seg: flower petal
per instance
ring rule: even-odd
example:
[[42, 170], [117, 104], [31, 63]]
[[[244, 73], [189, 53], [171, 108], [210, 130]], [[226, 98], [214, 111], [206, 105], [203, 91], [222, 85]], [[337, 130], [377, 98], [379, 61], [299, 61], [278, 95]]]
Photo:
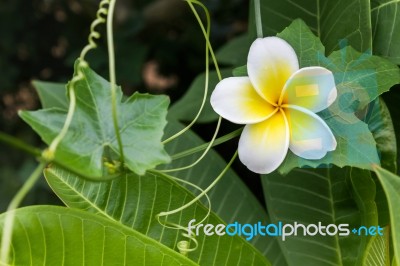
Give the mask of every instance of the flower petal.
[[337, 90], [332, 72], [325, 68], [321, 67], [307, 67], [299, 70], [292, 75], [286, 84], [282, 94], [282, 102], [285, 104], [291, 104], [307, 108], [315, 113], [327, 108], [329, 106], [334, 102], [337, 96]]
[[213, 93], [212, 93], [210, 101], [213, 108], [220, 116], [234, 123], [241, 124], [247, 124], [256, 123], [264, 120], [271, 116], [275, 110], [275, 108], [259, 96], [252, 86], [249, 78], [245, 77], [231, 77], [222, 80], [217, 85]]
[[261, 174], [265, 174], [270, 173], [279, 167], [279, 166], [283, 161], [287, 153], [289, 145], [289, 130], [287, 121], [284, 113], [281, 111], [276, 113], [265, 121], [251, 125], [246, 125], [239, 140], [239, 148], [238, 146], [239, 157], [242, 163], [248, 167], [252, 171]]
[[288, 105], [284, 109], [289, 124], [290, 132], [290, 142], [289, 149], [298, 156], [307, 159], [320, 159], [324, 157], [328, 151], [332, 151], [336, 149], [337, 143], [335, 138], [332, 132], [323, 119], [322, 119], [317, 115], [306, 109], [298, 106]]
[[249, 77], [256, 91], [266, 100], [272, 104], [276, 104], [277, 103], [286, 82], [293, 73], [298, 70], [299, 66], [298, 60], [295, 52], [291, 46], [285, 41], [277, 37], [268, 37], [262, 39], [260, 38], [255, 40], [251, 46], [248, 56], [247, 68]]

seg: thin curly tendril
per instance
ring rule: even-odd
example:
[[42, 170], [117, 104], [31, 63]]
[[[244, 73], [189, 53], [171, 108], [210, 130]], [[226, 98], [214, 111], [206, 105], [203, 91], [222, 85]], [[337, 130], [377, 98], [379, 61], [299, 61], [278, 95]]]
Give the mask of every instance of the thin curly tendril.
[[88, 64], [85, 60], [85, 56], [90, 50], [95, 49], [97, 45], [95, 40], [101, 37], [100, 33], [96, 30], [97, 26], [106, 22], [108, 12], [108, 8], [110, 5], [110, 0], [104, 0], [100, 2], [98, 12], [97, 10], [96, 19], [92, 23], [90, 28], [90, 32], [88, 38], [88, 43], [83, 49], [80, 55], [78, 64], [76, 68], [76, 72], [72, 79], [67, 86], [70, 103], [69, 104], [66, 120], [65, 121], [63, 127], [59, 133], [53, 140], [47, 149], [43, 151], [42, 156], [45, 160], [50, 161], [54, 160], [55, 154], [57, 148], [60, 143], [65, 137], [71, 124], [75, 110], [76, 105], [75, 84], [84, 78], [84, 75], [81, 69], [88, 66]]
[[99, 4], [99, 8], [96, 14], [96, 19], [92, 22], [88, 39], [88, 43], [82, 50], [76, 67], [76, 71], [73, 77], [67, 86], [68, 94], [70, 100], [66, 119], [62, 128], [58, 135], [53, 139], [48, 148], [43, 151], [41, 155], [42, 161], [10, 203], [5, 220], [1, 244], [0, 263], [8, 262], [9, 258], [8, 256], [11, 245], [12, 231], [15, 213], [11, 211], [18, 208], [23, 199], [40, 177], [41, 173], [47, 162], [53, 161], [58, 146], [65, 137], [72, 122], [76, 106], [75, 86], [78, 81], [83, 80], [84, 76], [82, 69], [88, 67], [88, 63], [85, 61], [85, 57], [89, 51], [97, 47], [96, 39], [100, 39], [101, 35], [96, 29], [100, 24], [104, 24], [108, 19], [107, 28], [107, 38], [109, 50], [109, 61], [112, 98], [112, 104], [113, 120], [121, 156], [121, 162], [123, 163], [124, 157], [122, 147], [122, 143], [118, 128], [116, 109], [116, 88], [115, 61], [113, 40], [112, 21], [114, 10], [116, 0], [102, 0]]
[[[196, 250], [198, 246], [198, 243], [193, 233], [188, 228], [178, 224], [165, 222], [161, 222], [160, 217], [165, 217], [182, 211], [195, 203], [205, 196], [208, 204], [208, 212], [205, 217], [194, 225], [195, 226], [205, 221], [209, 217], [211, 209], [211, 203], [207, 194], [219, 181], [224, 175], [231, 165], [237, 156], [237, 151], [231, 160], [217, 178], [204, 190], [197, 186], [187, 181], [178, 178], [170, 177], [173, 180], [187, 184], [195, 188], [201, 192], [198, 196], [188, 203], [174, 210], [158, 213], [156, 217], [159, 223], [165, 227], [177, 230], [183, 230], [182, 236], [188, 239], [178, 242], [177, 247], [181, 254], [186, 255], [190, 252]], [[185, 0], [188, 4], [196, 18], [203, 33], [206, 43], [206, 62], [205, 89], [201, 106], [197, 114], [191, 123], [186, 127], [162, 143], [165, 144], [175, 139], [190, 129], [192, 125], [196, 122], [204, 107], [208, 91], [209, 73], [209, 55], [211, 55], [219, 80], [223, 79], [222, 78], [216, 58], [215, 54], [211, 45], [209, 37], [210, 33], [210, 18], [208, 10], [203, 3], [196, 0]], [[218, 134], [222, 119], [219, 117], [215, 131], [211, 141], [207, 145], [202, 155], [193, 163], [187, 166], [175, 169], [170, 169], [158, 171], [164, 173], [184, 170], [193, 167], [201, 161], [212, 147]], [[205, 27], [197, 11], [194, 7], [193, 4], [199, 5], [205, 12], [207, 20], [207, 30]], [[191, 248], [190, 244], [192, 242], [196, 245]]]
[[[206, 43], [206, 54], [205, 87], [202, 102], [197, 114], [191, 123], [186, 127], [180, 131], [163, 142], [164, 145], [175, 139], [189, 130], [197, 120], [202, 112], [207, 98], [209, 83], [209, 55], [211, 54], [216, 70], [219, 80], [223, 79], [222, 78], [216, 58], [209, 38], [210, 34], [210, 27], [211, 23], [210, 16], [208, 10], [206, 6], [200, 2], [196, 0], [186, 0], [194, 15], [203, 33]], [[174, 169], [170, 169], [162, 170], [159, 172], [167, 173], [180, 171], [188, 169], [196, 165], [206, 156], [208, 152], [213, 146], [219, 131], [222, 120], [219, 116], [215, 131], [211, 140], [206, 148], [200, 157], [194, 162], [186, 166]], [[204, 11], [206, 16], [207, 27], [205, 27], [197, 11], [194, 7], [193, 4], [199, 5]]]
[[119, 129], [118, 117], [117, 112], [116, 80], [115, 61], [114, 47], [113, 34], [113, 18], [116, 0], [110, 0], [109, 11], [107, 17], [107, 41], [108, 49], [109, 67], [109, 71], [111, 87], [111, 94], [112, 114], [114, 130], [118, 145], [120, 154], [120, 164], [123, 168], [125, 159], [124, 155], [123, 146], [121, 135]]
[[88, 38], [88, 43], [82, 50], [80, 55], [80, 59], [83, 60], [88, 52], [93, 49], [97, 48], [97, 46], [96, 39], [100, 39], [101, 35], [96, 29], [97, 26], [106, 22], [107, 17], [108, 13], [108, 9], [110, 2], [110, 0], [104, 0], [100, 2], [98, 12], [97, 10], [96, 18], [92, 23], [90, 28], [90, 32]]
[[[157, 221], [163, 226], [170, 229], [179, 230], [184, 231], [180, 234], [187, 239], [182, 240], [177, 243], [177, 247], [180, 253], [187, 256], [188, 253], [196, 250], [198, 246], [198, 242], [196, 239], [194, 233], [187, 228], [181, 225], [174, 223], [166, 221], [169, 214], [174, 214], [169, 212], [162, 212], [156, 215]], [[171, 176], [168, 176], [168, 178], [173, 180], [190, 186], [198, 190], [203, 194], [204, 190], [198, 186], [188, 181]], [[209, 196], [206, 194], [204, 194], [206, 198], [208, 208], [207, 209], [207, 214], [199, 222], [195, 224], [195, 226], [205, 221], [208, 217], [211, 211], [211, 202]], [[164, 221], [161, 220], [162, 217], [166, 217]], [[192, 242], [194, 246], [190, 247]]]
[[[101, 35], [96, 29], [100, 24], [104, 24], [109, 19], [113, 17], [109, 15], [109, 9], [113, 9], [115, 4], [115, 0], [104, 0], [99, 3], [99, 8], [96, 14], [96, 18], [92, 23], [90, 29], [90, 33], [88, 37], [88, 44], [83, 49], [80, 55], [76, 69], [76, 72], [67, 86], [70, 101], [66, 118], [63, 127], [59, 133], [53, 140], [47, 149], [42, 152], [41, 158], [47, 162], [54, 160], [56, 150], [61, 141], [65, 138], [72, 121], [75, 110], [76, 104], [75, 86], [77, 82], [83, 79], [84, 75], [81, 69], [87, 67], [88, 63], [85, 61], [85, 57], [89, 51], [95, 49], [97, 46], [96, 39], [100, 39]], [[9, 251], [11, 246], [12, 230], [15, 213], [11, 211], [18, 208], [23, 199], [34, 185], [41, 175], [41, 173], [46, 164], [45, 162], [41, 162], [37, 168], [32, 174], [10, 203], [6, 217], [1, 244], [0, 263], [8, 262], [9, 258]], [[115, 77], [114, 53], [110, 57], [110, 69], [112, 69], [110, 76]], [[115, 100], [115, 79], [114, 77], [113, 95], [114, 95], [112, 104], [114, 111], [116, 105]], [[112, 38], [112, 30], [108, 32], [108, 39]], [[120, 144], [120, 138], [118, 133], [117, 136]], [[120, 149], [122, 156], [123, 159], [122, 149]], [[115, 129], [119, 133], [118, 128]], [[114, 120], [114, 125], [116, 124]]]
[[[237, 156], [238, 152], [236, 151], [232, 158], [223, 170], [207, 188], [203, 189], [187, 181], [178, 178], [170, 177], [172, 179], [176, 181], [184, 183], [193, 187], [202, 192], [189, 202], [182, 206], [176, 209], [170, 211], [162, 212], [156, 215], [156, 217], [159, 223], [164, 226], [171, 229], [180, 230], [184, 231], [181, 236], [188, 238], [187, 240], [183, 240], [178, 243], [177, 247], [181, 254], [185, 255], [189, 252], [196, 250], [198, 246], [198, 242], [195, 238], [195, 234], [188, 229], [189, 228], [178, 224], [173, 223], [163, 222], [160, 219], [160, 217], [167, 217], [174, 214], [178, 213], [188, 208], [200, 200], [203, 196], [207, 198], [206, 199], [208, 204], [208, 212], [200, 221], [193, 225], [194, 228], [199, 224], [204, 222], [209, 217], [211, 210], [211, 202], [207, 194], [221, 179], [225, 174], [230, 167]], [[191, 241], [195, 243], [195, 247], [190, 248]]]

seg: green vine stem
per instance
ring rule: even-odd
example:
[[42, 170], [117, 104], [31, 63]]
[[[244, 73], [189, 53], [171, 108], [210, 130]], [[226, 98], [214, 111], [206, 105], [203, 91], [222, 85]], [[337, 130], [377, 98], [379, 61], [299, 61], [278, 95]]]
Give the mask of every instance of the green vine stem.
[[27, 153], [36, 157], [40, 157], [42, 152], [41, 150], [24, 142], [19, 139], [9, 135], [2, 132], [0, 132], [0, 142], [2, 142], [6, 144], [19, 149]]
[[260, 0], [254, 0], [255, 15], [255, 19], [257, 35], [258, 38], [263, 38], [263, 31], [262, 24], [261, 9]]
[[[176, 160], [193, 154], [199, 152], [208, 148], [211, 142], [209, 143], [205, 143], [199, 146], [180, 152], [172, 156], [172, 160]], [[221, 144], [226, 142], [234, 138], [238, 137], [241, 133], [243, 129], [244, 128], [240, 128], [219, 138], [218, 138], [213, 142], [211, 147], [214, 147]]]
[[113, 32], [113, 18], [116, 0], [110, 0], [109, 7], [107, 19], [107, 42], [108, 46], [109, 66], [109, 71], [111, 87], [112, 114], [113, 119], [113, 123], [117, 141], [119, 146], [120, 156], [121, 168], [124, 164], [124, 158], [125, 160], [122, 141], [119, 129], [118, 118], [117, 114], [116, 83], [115, 59], [114, 49]]
[[[76, 104], [76, 99], [74, 87], [75, 83], [79, 80], [83, 78], [83, 73], [82, 75], [79, 65], [77, 70], [78, 74], [74, 77], [68, 85], [68, 90], [70, 101], [67, 116], [64, 124], [62, 129], [59, 133], [53, 140], [47, 149], [43, 152], [42, 156], [48, 161], [50, 161], [54, 160], [56, 150], [61, 141], [63, 140], [67, 133], [69, 128], [72, 121], [75, 110]], [[79, 63], [83, 63], [83, 60], [82, 62]]]
[[[203, 98], [200, 108], [197, 114], [191, 123], [186, 127], [163, 142], [165, 144], [175, 139], [186, 132], [188, 130], [194, 125], [203, 110], [207, 97], [208, 93], [209, 81], [209, 54], [211, 54], [218, 76], [219, 80], [223, 79], [222, 78], [214, 52], [209, 38], [210, 34], [211, 19], [208, 11], [204, 4], [196, 0], [187, 0], [187, 2], [192, 11], [195, 16], [198, 23], [203, 33], [204, 37], [206, 41], [206, 56], [205, 87], [204, 91]], [[212, 147], [215, 140], [218, 134], [222, 119], [223, 118], [219, 117], [215, 131], [211, 140], [202, 155], [194, 162], [189, 165], [182, 167], [174, 169], [167, 169], [160, 172], [166, 173], [179, 171], [183, 170], [188, 169], [196, 165], [205, 157], [208, 152]], [[199, 5], [203, 9], [206, 16], [207, 28], [205, 28], [203, 23], [196, 9], [194, 8], [193, 3]]]
[[207, 154], [208, 152], [212, 147], [215, 141], [217, 135], [219, 131], [222, 120], [222, 119], [220, 116], [217, 123], [216, 129], [213, 136], [211, 141], [208, 144], [207, 142], [207, 146], [204, 151], [202, 155], [194, 162], [189, 165], [186, 166], [173, 169], [160, 170], [160, 172], [167, 173], [171, 172], [175, 172], [185, 170], [193, 167], [199, 163]]
[[[14, 137], [9, 135], [2, 132], [0, 132], [0, 142], [2, 142], [11, 147], [13, 147], [21, 150], [27, 153], [36, 157], [41, 161], [45, 161], [49, 162], [41, 155], [43, 154], [41, 150], [22, 141]], [[64, 169], [74, 174], [90, 180], [92, 180], [92, 178], [87, 176], [83, 176], [67, 165], [62, 162], [61, 162], [56, 159], [55, 159], [50, 162], [55, 165]], [[117, 175], [118, 174], [109, 174], [111, 175], [106, 175], [101, 178], [105, 181], [114, 179]]]
[[[180, 253], [187, 256], [187, 253], [196, 250], [198, 246], [198, 242], [196, 239], [194, 234], [188, 228], [178, 224], [165, 221], [161, 221], [160, 217], [166, 217], [170, 214], [160, 213], [156, 215], [156, 217], [159, 223], [163, 226], [170, 229], [177, 230], [183, 230], [182, 236], [188, 239], [186, 240], [182, 240], [177, 243], [177, 247]], [[205, 191], [198, 186], [188, 181], [171, 176], [167, 177], [173, 180], [190, 186], [196, 189], [202, 193]], [[198, 222], [195, 224], [199, 224], [203, 222], [207, 219], [211, 212], [211, 202], [209, 196], [205, 193], [206, 200], [208, 204], [208, 210], [206, 215]], [[192, 242], [194, 243], [194, 247], [190, 247]]]
[[41, 162], [34, 171], [28, 179], [14, 197], [10, 203], [6, 212], [4, 222], [1, 244], [0, 263], [9, 263], [9, 255], [11, 244], [12, 234], [15, 216], [14, 210], [18, 208], [25, 197], [29, 191], [30, 191], [41, 176], [43, 170], [46, 164], [45, 162]]
[[177, 213], [189, 207], [196, 202], [202, 197], [208, 193], [219, 181], [230, 167], [236, 158], [238, 154], [237, 150], [229, 162], [223, 170], [215, 179], [211, 184], [192, 200], [184, 205], [174, 210], [159, 213], [157, 216], [165, 216]]
[[[187, 181], [172, 177], [169, 177], [176, 181], [184, 183], [198, 189], [201, 193], [188, 203], [174, 210], [158, 213], [156, 217], [160, 224], [166, 227], [184, 231], [183, 235], [190, 240], [179, 241], [178, 248], [181, 253], [185, 255], [189, 252], [193, 251], [197, 248], [198, 244], [193, 233], [188, 228], [178, 224], [164, 223], [160, 222], [160, 217], [166, 217], [182, 211], [195, 203], [205, 196], [209, 203], [208, 212], [199, 223], [203, 222], [209, 217], [211, 209], [211, 203], [207, 194], [219, 181], [230, 167], [234, 160], [236, 159], [238, 152], [236, 151], [229, 163], [228, 163], [224, 169], [209, 186], [204, 190], [197, 186]], [[202, 104], [199, 111], [194, 120], [185, 128], [163, 142], [165, 144], [179, 136], [185, 132], [194, 124], [201, 112], [203, 107], [208, 88], [208, 74], [209, 68], [208, 57], [210, 52], [219, 80], [223, 80], [220, 72], [216, 57], [209, 39], [210, 29], [210, 17], [207, 8], [200, 2], [196, 0], [186, 0], [200, 26], [206, 41], [206, 86]], [[217, 136], [222, 119], [223, 118], [219, 117], [216, 129], [212, 139], [210, 142], [180, 154], [177, 155], [183, 157], [199, 151], [205, 150], [198, 160], [187, 166], [175, 169], [169, 169], [161, 171], [155, 171], [161, 173], [184, 170], [192, 167], [201, 161], [211, 148], [213, 146]], [[205, 28], [199, 15], [193, 4], [199, 5], [205, 12], [207, 19], [207, 29]], [[195, 247], [190, 247], [191, 240], [195, 243]]]
[[[163, 144], [166, 144], [175, 139], [186, 132], [188, 130], [194, 125], [200, 116], [204, 108], [207, 98], [209, 87], [209, 57], [210, 51], [209, 47], [212, 45], [209, 45], [210, 30], [211, 26], [211, 21], [209, 13], [207, 9], [204, 9], [206, 16], [207, 26], [205, 38], [206, 39], [205, 60], [205, 85], [202, 102], [200, 107], [195, 117], [191, 122], [190, 124], [180, 131], [167, 139], [163, 141]], [[201, 20], [199, 16], [196, 16], [197, 22], [198, 22], [200, 26], [204, 28], [203, 22]]]
[[[209, 38], [210, 32], [210, 16], [208, 11], [205, 5], [200, 2], [196, 0], [184, 0], [187, 2], [199, 25], [206, 41], [206, 78], [205, 91], [202, 103], [200, 108], [196, 116], [192, 122], [186, 127], [166, 140], [163, 141], [163, 145], [171, 141], [184, 133], [191, 128], [191, 127], [196, 121], [200, 115], [205, 103], [206, 98], [208, 89], [209, 71], [209, 55], [210, 53], [215, 67], [219, 81], [222, 77], [216, 57]], [[203, 23], [198, 13], [193, 4], [199, 5], [204, 11], [206, 16], [207, 22], [207, 29], [205, 28]]]
[[56, 151], [58, 146], [65, 137], [71, 124], [75, 110], [76, 105], [75, 84], [80, 80], [84, 78], [81, 68], [83, 67], [87, 67], [88, 65], [85, 60], [86, 54], [91, 50], [96, 48], [97, 46], [95, 39], [100, 38], [100, 33], [95, 29], [98, 25], [107, 21], [104, 17], [108, 12], [107, 5], [111, 6], [110, 0], [104, 0], [100, 2], [98, 11], [95, 19], [91, 25], [90, 33], [88, 39], [88, 43], [83, 49], [80, 56], [78, 65], [76, 71], [76, 73], [68, 85], [68, 93], [70, 102], [68, 109], [67, 116], [62, 129], [49, 145], [48, 149], [44, 150], [42, 154], [43, 158], [47, 161], [54, 161]]
[[[197, 186], [187, 181], [173, 177], [169, 177], [176, 181], [184, 183], [197, 189], [202, 192], [189, 202], [182, 206], [176, 209], [169, 211], [157, 213], [156, 218], [160, 224], [168, 228], [179, 230], [183, 230], [185, 233], [181, 234], [190, 240], [183, 240], [178, 243], [178, 248], [181, 253], [185, 255], [189, 252], [196, 250], [198, 243], [196, 239], [194, 234], [188, 228], [178, 224], [172, 223], [161, 222], [160, 217], [166, 217], [180, 212], [189, 207], [198, 201], [205, 196], [209, 205], [207, 214], [203, 218], [203, 219], [196, 223], [196, 225], [201, 223], [205, 221], [209, 216], [211, 212], [211, 203], [210, 199], [207, 194], [220, 180], [223, 177], [234, 161], [236, 159], [238, 152], [236, 151], [232, 158], [223, 170], [208, 187], [204, 190]], [[193, 241], [195, 243], [195, 247], [190, 248], [190, 241]]]
[[207, 32], [205, 28], [197, 11], [193, 5], [193, 3], [199, 5], [207, 14], [208, 12], [208, 11], [205, 5], [202, 3], [196, 0], [185, 0], [188, 4], [196, 18], [200, 25], [202, 31], [207, 43], [208, 48], [210, 52], [213, 62], [214, 66], [215, 66], [217, 74], [219, 80], [222, 80], [222, 77], [217, 60], [213, 49], [209, 39], [207, 36]]

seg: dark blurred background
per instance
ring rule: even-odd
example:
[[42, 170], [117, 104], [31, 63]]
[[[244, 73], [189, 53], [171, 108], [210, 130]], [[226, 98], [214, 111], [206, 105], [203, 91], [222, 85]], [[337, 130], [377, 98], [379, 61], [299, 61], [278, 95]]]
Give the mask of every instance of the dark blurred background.
[[[90, 24], [94, 19], [100, 0], [0, 0], [0, 130], [38, 147], [43, 147], [42, 143], [32, 130], [19, 119], [17, 112], [21, 109], [34, 110], [40, 108], [38, 97], [31, 84], [32, 79], [66, 83], [72, 76], [74, 62], [87, 42]], [[194, 78], [204, 70], [204, 39], [199, 27], [186, 2], [179, 0], [117, 0], [115, 19], [115, 38], [118, 82], [128, 95], [135, 91], [155, 93], [167, 93], [174, 102], [185, 92]], [[214, 49], [247, 30], [248, 10], [248, 0], [203, 0], [202, 2], [208, 7], [212, 18], [211, 38]], [[15, 149], [0, 143], [0, 212], [4, 211], [12, 197], [36, 165], [35, 159]], [[99, 48], [88, 54], [87, 60], [95, 71], [107, 78], [108, 74], [107, 52], [104, 37], [99, 41]], [[49, 190], [43, 179], [25, 200], [25, 204], [33, 204], [58, 203], [56, 196]], [[197, 126], [196, 130], [200, 135], [208, 131], [207, 127]], [[99, 28], [104, 36], [105, 30], [104, 26]]]

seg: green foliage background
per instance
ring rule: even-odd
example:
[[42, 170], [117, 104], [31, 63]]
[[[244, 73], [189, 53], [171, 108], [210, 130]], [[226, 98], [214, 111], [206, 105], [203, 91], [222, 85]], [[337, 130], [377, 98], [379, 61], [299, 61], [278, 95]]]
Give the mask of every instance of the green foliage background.
[[[134, 249], [146, 253], [142, 258], [130, 258], [124, 254], [124, 264], [130, 259], [143, 264], [147, 258], [154, 259], [152, 263], [218, 265], [222, 264], [255, 265], [331, 265], [373, 265], [378, 259], [381, 265], [396, 265], [393, 258], [400, 255], [400, 222], [398, 212], [400, 177], [396, 175], [398, 158], [397, 152], [399, 131], [398, 109], [400, 74], [398, 66], [400, 57], [398, 29], [400, 21], [396, 11], [400, 4], [398, 1], [332, 1], [326, 0], [306, 1], [300, 5], [292, 1], [261, 1], [261, 13], [264, 35], [277, 35], [291, 44], [297, 52], [301, 66], [320, 65], [333, 71], [339, 92], [338, 101], [328, 109], [318, 113], [326, 121], [338, 139], [339, 148], [317, 163], [300, 159], [290, 153], [278, 172], [261, 177], [250, 173], [237, 163], [210, 195], [213, 211], [206, 222], [214, 223], [238, 221], [244, 223], [268, 222], [333, 223], [349, 223], [350, 227], [367, 226], [389, 226], [384, 237], [354, 236], [311, 237], [299, 236], [283, 241], [278, 238], [256, 237], [249, 243], [238, 237], [203, 237], [198, 239], [201, 248], [189, 254], [187, 258], [171, 251], [179, 241], [178, 231], [167, 230], [154, 219], [154, 215], [164, 210], [180, 206], [194, 198], [190, 187], [181, 187], [158, 170], [183, 166], [193, 161], [197, 155], [178, 159], [173, 156], [197, 144], [205, 143], [194, 132], [208, 139], [217, 118], [208, 104], [199, 121], [209, 125], [197, 126], [178, 142], [166, 145], [166, 149], [172, 157], [172, 163], [138, 176], [159, 163], [168, 161], [166, 157], [148, 162], [161, 154], [160, 150], [145, 160], [148, 164], [141, 167], [134, 164], [138, 161], [127, 161], [128, 168], [134, 172], [119, 174], [119, 178], [101, 183], [82, 179], [77, 174], [99, 177], [99, 170], [94, 166], [88, 169], [94, 172], [83, 172], [80, 160], [103, 153], [95, 146], [95, 154], [88, 148], [80, 158], [70, 157], [81, 152], [80, 145], [74, 146], [74, 134], [66, 136], [55, 158], [68, 162], [69, 172], [51, 164], [45, 171], [45, 176], [52, 189], [66, 206], [75, 208], [67, 211], [60, 207], [30, 207], [17, 210], [18, 232], [27, 232], [26, 237], [19, 233], [15, 235], [16, 253], [21, 252], [31, 240], [41, 235], [44, 245], [29, 251], [48, 262], [59, 263], [58, 249], [48, 255], [45, 247], [53, 242], [52, 236], [75, 234], [82, 228], [81, 235], [87, 235], [101, 247], [121, 246], [121, 250]], [[117, 47], [117, 74], [128, 95], [135, 91], [170, 94], [173, 101], [168, 117], [167, 136], [177, 131], [194, 116], [198, 108], [192, 101], [201, 98], [205, 76], [200, 74], [203, 64], [204, 41], [194, 22], [183, 26], [160, 26], [163, 22], [149, 19], [146, 15], [161, 7], [138, 2], [137, 9], [116, 24], [120, 29], [115, 41], [124, 45]], [[246, 56], [250, 42], [256, 38], [254, 4], [250, 3], [248, 31], [224, 44], [224, 40], [238, 32], [233, 29], [236, 8], [248, 5], [238, 1], [204, 2], [215, 15], [212, 42], [218, 47], [217, 58], [223, 69], [223, 76], [245, 75]], [[24, 112], [20, 115], [48, 144], [62, 124], [66, 100], [59, 91], [64, 89], [58, 84], [35, 82], [44, 110], [34, 112]], [[208, 154], [204, 161], [193, 169], [180, 172], [176, 175], [205, 188], [222, 169], [237, 143], [233, 142]], [[163, 88], [151, 86], [144, 73], [147, 63], [156, 61], [159, 73], [168, 78], [175, 77], [179, 81]], [[186, 224], [193, 216], [199, 219], [207, 212], [202, 204], [197, 203], [177, 216], [168, 217], [168, 222]], [[94, 92], [92, 85], [105, 83], [89, 69], [84, 69], [85, 84], [81, 84], [81, 93], [87, 96]], [[105, 71], [107, 65], [103, 45], [88, 60], [99, 73]], [[4, 130], [17, 132], [21, 138], [34, 143], [38, 140], [9, 119]], [[8, 154], [8, 148], [2, 151], [10, 162], [0, 170], [17, 177], [15, 158], [20, 155]], [[157, 102], [162, 96], [132, 96], [123, 103], [146, 97], [149, 110], [164, 109]], [[79, 108], [75, 128], [102, 123], [94, 119], [83, 119], [92, 111], [82, 112]], [[79, 257], [95, 259], [94, 255], [86, 253], [85, 243], [72, 238], [71, 242], [82, 245], [82, 249], [66, 249]], [[18, 183], [2, 178], [1, 183], [3, 202], [9, 187], [18, 187]], [[30, 49], [20, 49], [13, 52], [19, 60], [25, 61]], [[189, 13], [183, 12], [179, 18], [167, 17], [168, 21], [190, 21]], [[71, 50], [71, 57], [58, 58], [57, 62], [63, 62], [68, 70], [75, 53]], [[56, 20], [64, 20], [66, 14], [55, 9], [53, 14]], [[7, 77], [13, 82], [21, 77], [10, 69]], [[230, 132], [237, 127], [228, 123], [223, 125], [223, 132]], [[30, 256], [19, 256], [16, 261], [23, 264], [29, 262]], [[140, 137], [158, 138], [135, 128]], [[211, 89], [217, 81], [216, 72], [211, 72]], [[102, 140], [113, 152], [119, 153], [112, 143]], [[150, 125], [159, 123], [158, 134], [163, 123], [146, 119]], [[107, 259], [122, 255], [116, 251], [108, 254]], [[99, 102], [110, 97], [97, 92]], [[65, 81], [64, 73], [51, 79]], [[116, 236], [130, 239], [122, 245]], [[82, 102], [93, 98], [77, 95]], [[57, 47], [52, 47], [52, 55], [59, 55]], [[50, 192], [44, 202], [53, 203]], [[223, 24], [231, 25], [232, 29], [223, 31]], [[127, 122], [125, 114], [119, 113], [121, 121]], [[8, 2], [8, 8], [22, 7]], [[104, 127], [104, 136], [113, 129]], [[14, 47], [6, 44], [12, 56]], [[386, 103], [379, 95], [386, 92]], [[42, 70], [39, 75], [54, 73]], [[87, 135], [93, 137], [94, 130], [89, 130]], [[124, 144], [128, 148], [130, 143], [125, 137]], [[161, 121], [166, 112], [159, 111]], [[10, 101], [4, 96], [4, 107]], [[3, 92], [5, 96], [16, 94], [18, 93]], [[128, 153], [127, 159], [138, 155]], [[45, 225], [40, 232], [38, 225]], [[318, 167], [322, 162], [327, 167]], [[91, 109], [98, 110], [94, 104]]]

